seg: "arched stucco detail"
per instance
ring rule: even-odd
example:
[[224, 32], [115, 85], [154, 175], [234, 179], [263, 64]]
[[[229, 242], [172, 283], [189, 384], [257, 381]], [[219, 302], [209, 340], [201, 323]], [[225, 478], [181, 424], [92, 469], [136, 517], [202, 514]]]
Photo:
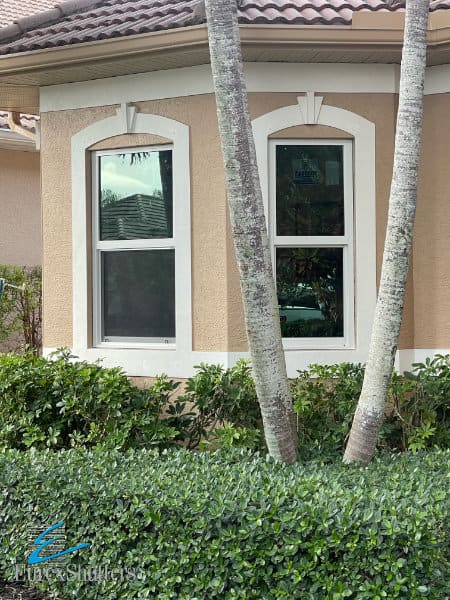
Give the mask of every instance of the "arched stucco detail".
[[[177, 286], [184, 291], [176, 296], [176, 327], [177, 335], [176, 350], [172, 356], [173, 360], [180, 359], [192, 350], [190, 216], [189, 126], [177, 121], [157, 115], [136, 112], [135, 107], [123, 104], [117, 111], [116, 115], [96, 122], [72, 136], [71, 144], [72, 154], [72, 240], [73, 304], [73, 349], [81, 355], [88, 347], [89, 308], [88, 249], [90, 242], [87, 231], [89, 203], [86, 174], [86, 153], [95, 143], [124, 134], [152, 134], [171, 140], [173, 144], [173, 194], [178, 203], [174, 214], [174, 234], [175, 242], [180, 251], [176, 252], [176, 268]], [[168, 350], [160, 350], [167, 357]]]
[[[356, 348], [359, 360], [367, 356], [370, 334], [376, 300], [376, 189], [375, 166], [375, 124], [360, 115], [344, 109], [322, 104], [320, 98], [312, 98], [308, 93], [308, 99], [299, 96], [299, 104], [280, 108], [254, 119], [252, 123], [255, 142], [257, 160], [265, 209], [267, 218], [269, 202], [269, 148], [268, 139], [271, 134], [292, 127], [314, 123], [339, 129], [351, 135], [354, 140], [354, 204], [355, 280]], [[288, 371], [291, 370], [290, 360], [295, 360], [295, 353], [286, 352]], [[328, 353], [330, 361], [338, 362], [340, 360]], [[309, 111], [305, 111], [306, 101], [309, 101]], [[304, 113], [313, 111], [313, 116]]]

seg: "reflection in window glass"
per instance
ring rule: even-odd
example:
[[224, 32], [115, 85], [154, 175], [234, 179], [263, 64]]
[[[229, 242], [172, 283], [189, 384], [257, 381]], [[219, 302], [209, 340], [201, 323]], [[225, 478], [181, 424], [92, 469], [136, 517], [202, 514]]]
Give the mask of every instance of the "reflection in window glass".
[[100, 240], [118, 240], [172, 238], [173, 232], [172, 150], [161, 150], [159, 151], [125, 152], [123, 154], [103, 155], [99, 157], [100, 229]]
[[276, 228], [278, 236], [297, 236], [344, 235], [344, 197], [343, 174], [343, 147], [339, 145], [276, 145]]
[[175, 338], [175, 249], [170, 250], [114, 251], [102, 253], [102, 273], [103, 333], [104, 339], [115, 337], [142, 338]]
[[343, 248], [276, 248], [276, 259], [277, 288], [282, 336], [287, 338], [292, 337], [342, 337], [344, 333], [343, 304]]

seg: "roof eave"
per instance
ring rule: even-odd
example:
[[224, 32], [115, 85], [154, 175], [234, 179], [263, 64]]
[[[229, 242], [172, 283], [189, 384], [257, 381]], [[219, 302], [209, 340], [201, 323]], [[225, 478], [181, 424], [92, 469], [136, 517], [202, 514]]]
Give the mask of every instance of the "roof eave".
[[[111, 63], [116, 58], [149, 56], [161, 53], [174, 55], [190, 49], [199, 49], [207, 51], [208, 43], [206, 24], [131, 36], [115, 38], [0, 56], [0, 80], [3, 84], [0, 88], [0, 107], [8, 108], [2, 101], [2, 88], [10, 90], [14, 87], [23, 92], [28, 90], [28, 95], [33, 94], [32, 75], [41, 72], [52, 73], [69, 67], [91, 64]], [[375, 53], [390, 48], [400, 53], [403, 37], [404, 13], [386, 13], [354, 12], [352, 25], [292, 25], [282, 24], [260, 25], [240, 25], [244, 59], [246, 49], [262, 48], [266, 50], [272, 48], [302, 48], [350, 49], [354, 51], [361, 46]], [[450, 11], [436, 11], [430, 15], [429, 28], [429, 52], [450, 46]], [[24, 105], [20, 102], [9, 102], [17, 109]], [[100, 69], [98, 77], [102, 77]]]

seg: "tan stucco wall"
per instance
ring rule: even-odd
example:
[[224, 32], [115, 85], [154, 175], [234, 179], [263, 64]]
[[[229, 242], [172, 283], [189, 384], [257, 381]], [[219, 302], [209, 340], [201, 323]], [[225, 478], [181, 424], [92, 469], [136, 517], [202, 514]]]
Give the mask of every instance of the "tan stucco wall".
[[416, 225], [414, 235], [414, 317], [415, 327], [414, 348], [450, 348], [450, 148], [449, 143], [450, 121], [450, 94], [439, 94], [425, 97], [425, 110]]
[[[238, 351], [246, 349], [246, 345], [237, 272], [229, 231], [222, 161], [217, 128], [214, 97], [209, 95], [138, 103], [138, 110], [162, 115], [186, 123], [190, 128], [193, 289], [193, 337], [195, 350], [212, 351]], [[44, 344], [47, 348], [72, 344], [71, 203], [70, 139], [73, 134], [96, 121], [114, 114], [114, 107], [97, 108], [43, 114], [41, 123], [43, 172], [42, 183], [44, 206]], [[400, 348], [443, 346], [450, 343], [450, 328], [445, 329], [444, 310], [426, 336], [430, 304], [429, 289], [435, 290], [436, 298], [448, 303], [450, 277], [444, 261], [448, 242], [445, 228], [450, 216], [442, 218], [419, 206], [416, 236], [421, 236], [421, 241], [415, 245], [414, 266], [409, 282], [400, 344]], [[376, 126], [377, 261], [379, 270], [382, 255], [393, 154], [396, 105], [396, 96], [387, 94], [324, 94], [324, 103], [348, 109], [373, 121]], [[426, 103], [428, 114], [425, 120], [425, 147], [434, 148], [424, 158], [427, 175], [422, 179], [421, 194], [433, 192], [433, 207], [445, 209], [445, 192], [450, 186], [445, 167], [445, 135], [439, 115], [445, 112], [445, 101], [428, 98]], [[297, 103], [297, 94], [277, 93], [264, 94], [252, 93], [250, 99], [252, 118], [280, 107]], [[282, 132], [275, 137], [349, 137], [345, 133], [325, 127], [309, 126]], [[162, 142], [148, 137], [127, 136], [127, 139], [109, 141], [100, 147], [117, 147]], [[439, 237], [430, 247], [425, 234]], [[442, 252], [439, 266], [429, 264]], [[433, 313], [437, 314], [439, 307], [433, 300]], [[435, 159], [437, 148], [441, 150], [439, 160]], [[439, 143], [436, 136], [443, 137]], [[441, 278], [437, 284], [434, 277]]]
[[42, 256], [41, 222], [40, 175], [39, 154], [34, 152], [28, 152], [0, 149], [0, 263], [32, 266], [41, 264]]
[[[192, 203], [193, 325], [194, 350], [220, 351], [227, 349], [227, 283], [226, 277], [227, 251], [226, 208], [223, 172], [215, 111], [214, 97], [209, 95], [195, 97], [138, 103], [138, 110], [162, 115], [190, 125], [191, 185], [191, 192], [196, 201]], [[44, 347], [70, 346], [72, 342], [71, 223], [71, 195], [70, 138], [75, 133], [96, 121], [114, 114], [114, 107], [99, 108], [43, 114], [41, 125], [42, 160], [45, 167], [42, 179], [44, 205]], [[142, 140], [128, 136], [127, 144], [138, 145]], [[119, 140], [118, 147], [125, 141]]]
[[[378, 277], [380, 271], [386, 224], [393, 156], [395, 124], [397, 101], [396, 96], [388, 94], [323, 94], [323, 103], [352, 111], [374, 122], [376, 127], [376, 169], [377, 229], [377, 267]], [[229, 309], [232, 316], [229, 321], [229, 330], [230, 350], [239, 351], [247, 349], [243, 323], [243, 316], [241, 304], [239, 300], [239, 288], [236, 265], [232, 252], [232, 244], [230, 239], [228, 272], [229, 290]], [[254, 118], [283, 106], [296, 105], [298, 94], [279, 94], [275, 93], [263, 94], [249, 93], [251, 116]], [[276, 138], [302, 138], [349, 138], [347, 133], [329, 127], [319, 126], [300, 126], [279, 132], [270, 136]], [[403, 322], [399, 345], [399, 349], [413, 347], [414, 326], [412, 272], [410, 271]], [[359, 210], [356, 204], [355, 211]]]

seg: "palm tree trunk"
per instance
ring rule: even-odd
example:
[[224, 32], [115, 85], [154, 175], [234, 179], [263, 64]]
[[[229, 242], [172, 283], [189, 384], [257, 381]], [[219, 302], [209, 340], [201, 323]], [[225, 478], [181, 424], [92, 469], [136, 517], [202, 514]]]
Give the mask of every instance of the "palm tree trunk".
[[427, 27], [430, 0], [407, 0], [404, 39], [400, 79], [399, 105], [397, 119], [393, 172], [389, 204], [388, 220], [380, 284], [367, 365], [362, 389], [344, 457], [344, 463], [359, 462], [366, 464], [373, 458], [380, 427], [383, 421], [387, 392], [392, 374], [400, 330], [411, 247], [416, 205], [418, 169], [422, 128], [424, 79], [426, 63]]
[[292, 464], [296, 459], [296, 436], [293, 421], [292, 403], [284, 358], [279, 321], [278, 303], [272, 269], [254, 142], [249, 113], [246, 87], [243, 75], [236, 0], [205, 0], [212, 70], [214, 80], [219, 127], [224, 161], [232, 235], [239, 270], [248, 341], [256, 389], [260, 406], [268, 450], [273, 459]]

